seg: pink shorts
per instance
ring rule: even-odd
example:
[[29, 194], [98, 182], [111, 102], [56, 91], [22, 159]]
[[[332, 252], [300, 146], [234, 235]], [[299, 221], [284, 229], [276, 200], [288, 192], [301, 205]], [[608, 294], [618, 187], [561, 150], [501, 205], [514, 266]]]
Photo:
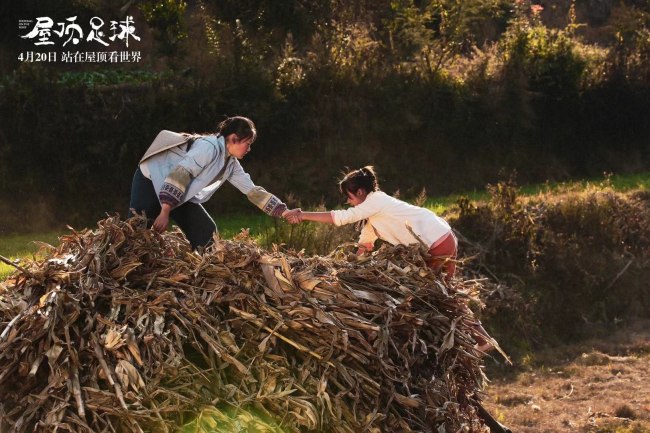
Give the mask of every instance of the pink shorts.
[[444, 267], [448, 278], [452, 278], [455, 274], [456, 265], [455, 261], [457, 254], [458, 241], [452, 230], [447, 233], [433, 243], [429, 250], [431, 257], [430, 261], [427, 263], [436, 273]]

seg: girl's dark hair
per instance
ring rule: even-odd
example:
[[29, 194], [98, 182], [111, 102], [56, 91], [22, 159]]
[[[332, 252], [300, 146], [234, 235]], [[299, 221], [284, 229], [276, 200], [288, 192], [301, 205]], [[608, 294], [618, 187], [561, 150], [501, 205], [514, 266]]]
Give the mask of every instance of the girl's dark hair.
[[251, 138], [253, 143], [257, 136], [256, 128], [252, 120], [246, 117], [240, 116], [234, 116], [232, 117], [228, 117], [220, 123], [217, 128], [217, 132], [224, 137], [234, 133], [240, 140], [245, 140]]
[[346, 174], [339, 183], [339, 189], [342, 194], [347, 196], [348, 191], [354, 194], [360, 189], [363, 188], [368, 193], [379, 190], [379, 188], [376, 174], [373, 166], [365, 166], [363, 168], [351, 171]]

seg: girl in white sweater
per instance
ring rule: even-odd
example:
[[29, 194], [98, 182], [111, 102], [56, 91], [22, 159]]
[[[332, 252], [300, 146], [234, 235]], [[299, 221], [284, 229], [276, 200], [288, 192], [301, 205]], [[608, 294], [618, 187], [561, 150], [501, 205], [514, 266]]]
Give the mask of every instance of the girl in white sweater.
[[390, 196], [379, 189], [376, 174], [372, 166], [367, 166], [347, 173], [339, 183], [339, 189], [347, 198], [347, 203], [353, 206], [345, 210], [335, 210], [327, 212], [304, 212], [298, 209], [288, 212], [284, 217], [290, 222], [312, 221], [333, 224], [338, 226], [366, 220], [358, 242], [361, 246], [359, 253], [373, 250], [376, 239], [382, 239], [394, 245], [402, 244], [406, 245], [423, 242], [429, 247], [430, 260], [427, 264], [437, 272], [444, 267], [448, 280], [454, 276], [458, 242], [448, 223], [430, 210], [410, 204]]
[[[402, 244], [406, 245], [423, 242], [430, 247], [428, 251], [431, 257], [427, 263], [436, 273], [444, 268], [447, 281], [455, 275], [458, 241], [449, 224], [430, 210], [410, 204], [390, 196], [379, 189], [376, 174], [372, 166], [367, 166], [347, 173], [339, 183], [339, 189], [347, 198], [347, 203], [353, 206], [345, 210], [336, 210], [325, 212], [304, 212], [298, 209], [285, 212], [283, 216], [291, 223], [298, 223], [302, 221], [310, 221], [340, 225], [366, 220], [359, 239], [360, 248], [358, 254], [373, 250], [376, 239], [382, 239], [394, 245]], [[484, 352], [494, 349], [491, 338], [478, 320], [474, 325], [478, 333], [477, 338], [477, 349]]]

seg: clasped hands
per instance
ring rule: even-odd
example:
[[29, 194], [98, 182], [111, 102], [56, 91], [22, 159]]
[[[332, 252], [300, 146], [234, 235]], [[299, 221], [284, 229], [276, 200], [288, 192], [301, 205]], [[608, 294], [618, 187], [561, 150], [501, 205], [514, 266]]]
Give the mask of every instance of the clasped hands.
[[296, 209], [287, 210], [282, 214], [282, 218], [283, 218], [288, 222], [292, 224], [297, 224], [301, 222], [302, 222], [302, 212], [300, 208], [294, 208]]

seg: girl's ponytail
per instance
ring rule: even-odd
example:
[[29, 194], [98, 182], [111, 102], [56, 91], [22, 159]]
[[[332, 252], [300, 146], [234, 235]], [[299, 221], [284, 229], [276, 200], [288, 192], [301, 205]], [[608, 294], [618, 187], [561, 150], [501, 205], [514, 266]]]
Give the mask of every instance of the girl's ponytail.
[[359, 189], [363, 189], [368, 193], [379, 190], [379, 188], [376, 174], [373, 166], [368, 165], [360, 169], [353, 170], [344, 175], [343, 179], [339, 183], [339, 188], [342, 194], [347, 195], [348, 192], [356, 193]]

